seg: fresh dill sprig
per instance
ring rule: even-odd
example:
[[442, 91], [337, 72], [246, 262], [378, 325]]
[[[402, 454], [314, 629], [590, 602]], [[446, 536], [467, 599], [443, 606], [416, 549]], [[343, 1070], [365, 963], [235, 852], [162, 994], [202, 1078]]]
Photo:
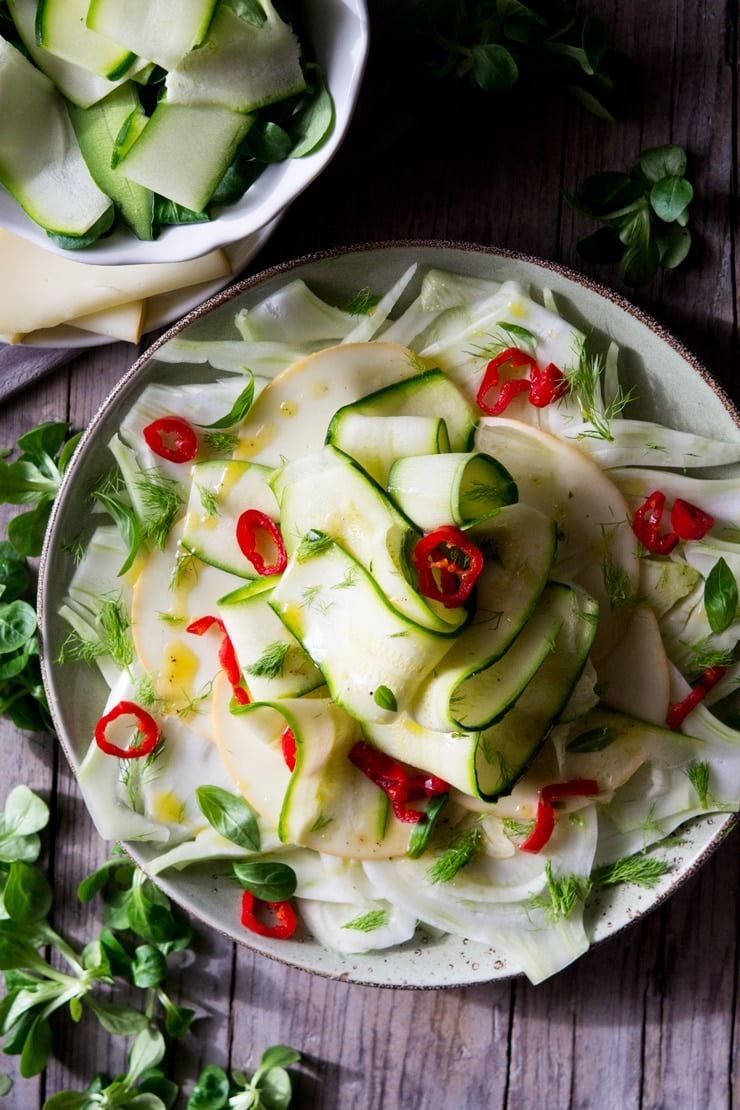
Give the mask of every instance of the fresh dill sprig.
[[143, 471], [136, 483], [146, 515], [143, 524], [143, 536], [159, 547], [163, 547], [183, 505], [183, 498], [177, 482], [154, 470]]
[[556, 878], [553, 874], [551, 861], [547, 861], [545, 868], [546, 884], [546, 891], [539, 895], [533, 896], [529, 901], [530, 909], [543, 909], [548, 922], [552, 923], [563, 918], [567, 918], [573, 911], [577, 903], [583, 903], [587, 899], [592, 884], [588, 879], [573, 875], [569, 875]]
[[448, 847], [444, 849], [427, 871], [427, 878], [432, 884], [451, 882], [460, 870], [477, 857], [482, 849], [482, 830], [479, 823], [457, 832]]
[[266, 647], [261, 656], [252, 664], [245, 668], [246, 673], [255, 677], [264, 677], [270, 679], [275, 679], [283, 673], [286, 659], [291, 649], [291, 645], [283, 641], [274, 641]]
[[206, 433], [203, 438], [206, 445], [214, 454], [221, 455], [231, 455], [239, 443], [239, 439], [236, 434], [215, 430]]
[[354, 294], [343, 306], [343, 310], [351, 315], [370, 315], [379, 302], [381, 297], [373, 293], [369, 287], [363, 287]]
[[602, 527], [602, 533], [605, 543], [605, 551], [602, 561], [602, 572], [605, 589], [612, 609], [630, 608], [637, 603], [637, 594], [633, 586], [626, 568], [615, 560], [613, 553], [613, 545], [616, 533], [613, 527]]
[[693, 644], [683, 644], [689, 656], [689, 665], [688, 669], [691, 674], [701, 674], [706, 669], [717, 666], [729, 666], [734, 662], [732, 649], [720, 649], [712, 646], [710, 637], [706, 637]]
[[101, 601], [97, 616], [97, 636], [85, 637], [77, 630], [72, 630], [63, 643], [57, 660], [60, 664], [66, 661], [80, 661], [90, 664], [105, 655], [110, 655], [121, 668], [129, 667], [134, 658], [134, 650], [130, 632], [130, 620], [122, 600], [106, 598]]
[[130, 630], [131, 626], [130, 618], [122, 599], [103, 599], [98, 615], [102, 634], [101, 639], [107, 651], [118, 665], [122, 667], [128, 667], [134, 660], [134, 648]]
[[580, 408], [583, 420], [592, 426], [592, 431], [581, 431], [580, 438], [595, 438], [612, 441], [611, 425], [614, 419], [619, 417], [634, 396], [634, 388], [625, 393], [620, 386], [614, 396], [607, 404], [602, 401], [600, 383], [605, 371], [606, 361], [603, 354], [590, 354], [586, 351], [585, 342], [579, 345], [577, 364], [564, 370], [568, 385], [568, 395], [576, 400]]
[[196, 483], [196, 487], [198, 492], [200, 503], [208, 518], [213, 518], [219, 515], [219, 509], [217, 497], [211, 489]]
[[502, 822], [505, 833], [510, 837], [523, 838], [531, 834], [534, 828], [535, 820], [519, 820], [512, 818], [503, 818]]
[[342, 925], [341, 928], [354, 930], [364, 932], [371, 932], [386, 925], [389, 919], [389, 914], [388, 910], [382, 909], [374, 909], [356, 917]]
[[638, 853], [632, 856], [620, 857], [615, 861], [595, 868], [590, 877], [593, 889], [599, 889], [620, 884], [631, 884], [649, 888], [654, 886], [667, 874], [673, 870], [673, 864], [667, 861], [653, 856]]

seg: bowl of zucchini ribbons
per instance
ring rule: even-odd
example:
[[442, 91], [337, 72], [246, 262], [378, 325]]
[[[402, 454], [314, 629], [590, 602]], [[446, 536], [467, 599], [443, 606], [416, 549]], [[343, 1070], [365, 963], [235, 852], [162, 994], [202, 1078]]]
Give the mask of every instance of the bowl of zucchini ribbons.
[[245, 239], [269, 225], [328, 165], [346, 133], [360, 88], [368, 50], [368, 21], [365, 0], [284, 0], [276, 7], [271, 0], [184, 0], [174, 12], [145, 0], [9, 0], [0, 27], [0, 94], [6, 107], [0, 153], [0, 227], [43, 248], [97, 265], [182, 262]]
[[82, 439], [57, 500], [42, 559], [40, 590], [44, 670], [54, 722], [99, 835], [122, 844], [165, 892], [211, 926], [266, 955], [324, 975], [367, 984], [422, 987], [482, 982], [522, 974], [540, 983], [658, 904], [703, 861], [731, 826], [740, 801], [740, 741], [736, 711], [739, 547], [736, 525], [740, 435], [734, 407], [694, 358], [654, 322], [616, 295], [555, 264], [463, 243], [405, 242], [354, 248], [300, 259], [250, 278], [213, 298], [160, 338], [116, 387]]

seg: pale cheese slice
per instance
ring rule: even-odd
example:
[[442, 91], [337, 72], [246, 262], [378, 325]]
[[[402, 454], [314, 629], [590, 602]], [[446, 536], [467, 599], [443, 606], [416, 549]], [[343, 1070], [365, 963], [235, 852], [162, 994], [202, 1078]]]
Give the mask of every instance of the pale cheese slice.
[[113, 339], [135, 343], [141, 338], [146, 317], [147, 300], [142, 297], [108, 309], [74, 318], [72, 322], [76, 328]]
[[225, 251], [219, 249], [187, 262], [110, 266], [87, 264], [48, 251], [0, 228], [0, 335], [10, 343], [18, 342], [30, 333], [87, 317], [127, 303], [230, 276], [231, 266]]

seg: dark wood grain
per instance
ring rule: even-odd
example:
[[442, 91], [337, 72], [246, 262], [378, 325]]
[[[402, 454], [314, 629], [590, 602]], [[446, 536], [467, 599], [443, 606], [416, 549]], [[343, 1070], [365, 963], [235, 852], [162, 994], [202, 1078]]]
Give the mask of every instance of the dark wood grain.
[[[737, 4], [732, 0], [650, 5], [634, 0], [594, 0], [585, 6], [614, 27], [616, 45], [634, 60], [642, 76], [643, 91], [616, 125], [595, 118], [553, 96], [534, 116], [513, 105], [471, 108], [469, 101], [417, 88], [393, 48], [399, 3], [372, 0], [372, 48], [364, 88], [350, 134], [329, 170], [294, 204], [249, 271], [326, 247], [407, 237], [461, 240], [507, 247], [563, 262], [619, 289], [677, 334], [730, 390], [737, 383]], [[333, 982], [276, 964], [196, 927], [196, 958], [178, 968], [172, 994], [197, 1005], [200, 1016], [178, 1054], [174, 1070], [186, 1086], [204, 1063], [252, 1067], [265, 1044], [290, 1043], [304, 1053], [296, 1105], [317, 1110], [443, 1110], [529, 1110], [534, 1107], [621, 1110], [723, 1110], [740, 1102], [738, 1071], [738, 833], [733, 833], [696, 876], [657, 911], [592, 951], [574, 966], [537, 988], [519, 980], [444, 991], [397, 991]], [[630, 166], [641, 148], [672, 141], [687, 147], [696, 194], [691, 221], [696, 241], [689, 264], [638, 291], [623, 288], [613, 268], [583, 263], [575, 241], [593, 228], [563, 200], [561, 189], [575, 190], [589, 173]], [[54, 813], [48, 860], [57, 895], [55, 925], [72, 938], [84, 939], [92, 926], [97, 907], [79, 911], [74, 894], [77, 882], [107, 855], [82, 807], [75, 782], [50, 739], [21, 735], [0, 720], [2, 794], [22, 780], [49, 799]], [[115, 345], [79, 353], [68, 367], [55, 369], [0, 406], [0, 449], [40, 420], [68, 418], [82, 428], [135, 355], [133, 346]], [[30, 1110], [55, 1091], [82, 1084], [97, 1070], [121, 1070], [126, 1044], [106, 1037], [86, 1018], [79, 1027], [61, 1019], [56, 1025], [56, 1057], [41, 1080], [18, 1081], [5, 1106]], [[15, 1058], [0, 1067], [15, 1073]]]

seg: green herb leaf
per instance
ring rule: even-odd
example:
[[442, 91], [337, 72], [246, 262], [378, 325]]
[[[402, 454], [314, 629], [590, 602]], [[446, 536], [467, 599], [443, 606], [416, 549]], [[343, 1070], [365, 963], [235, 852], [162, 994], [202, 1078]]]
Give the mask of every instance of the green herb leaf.
[[255, 390], [254, 381], [254, 376], [250, 370], [244, 370], [249, 378], [248, 384], [241, 392], [235, 401], [230, 411], [222, 417], [211, 423], [198, 425], [203, 428], [216, 430], [229, 429], [242, 422], [248, 413], [253, 403]]
[[382, 709], [395, 712], [398, 708], [397, 704], [397, 700], [392, 690], [388, 687], [384, 685], [380, 685], [374, 692], [374, 702]]
[[585, 731], [574, 737], [566, 746], [567, 751], [576, 754], [580, 754], [604, 750], [616, 740], [618, 735], [616, 730], [606, 727], [597, 727]]
[[188, 1099], [187, 1110], [223, 1110], [227, 1105], [230, 1092], [230, 1086], [229, 1077], [223, 1069], [214, 1065], [209, 1065], [203, 1069]]
[[261, 841], [259, 826], [254, 812], [245, 800], [240, 796], [213, 785], [197, 787], [196, 794], [199, 807], [211, 826], [221, 835], [232, 842], [249, 851], [259, 851]]
[[43, 873], [35, 865], [17, 859], [11, 863], [3, 893], [3, 900], [5, 911], [12, 921], [23, 923], [40, 922], [48, 913], [54, 900], [51, 887]]
[[364, 932], [371, 932], [386, 925], [389, 918], [389, 912], [384, 909], [374, 909], [352, 919], [341, 926], [342, 929], [359, 931]]
[[406, 854], [410, 859], [417, 859], [425, 852], [438, 819], [447, 804], [449, 797], [448, 792], [431, 797], [424, 810], [423, 818], [413, 826]]
[[692, 184], [685, 178], [686, 154], [681, 148], [670, 145], [644, 150], [629, 174], [613, 171], [588, 176], [577, 196], [564, 192], [565, 199], [578, 211], [606, 225], [578, 241], [578, 251], [590, 261], [619, 261], [621, 276], [628, 285], [637, 286], [648, 284], [661, 266], [670, 270], [684, 261], [689, 252], [691, 237], [686, 227], [689, 206], [694, 194]]
[[279, 862], [262, 860], [236, 862], [232, 864], [235, 876], [242, 886], [264, 902], [276, 902], [288, 900], [295, 892], [297, 884], [296, 874], [290, 866]]
[[720, 633], [729, 627], [735, 618], [738, 605], [738, 587], [735, 577], [725, 559], [721, 556], [714, 564], [706, 577], [704, 591], [704, 605], [708, 621], [713, 632]]

